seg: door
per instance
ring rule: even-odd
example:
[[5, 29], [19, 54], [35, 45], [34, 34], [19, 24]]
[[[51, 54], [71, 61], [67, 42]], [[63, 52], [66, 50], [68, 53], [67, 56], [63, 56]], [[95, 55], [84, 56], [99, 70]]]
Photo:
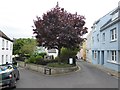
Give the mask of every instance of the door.
[[105, 64], [104, 63], [104, 51], [102, 51], [101, 54], [101, 65]]
[[98, 51], [98, 64], [100, 64], [100, 51]]

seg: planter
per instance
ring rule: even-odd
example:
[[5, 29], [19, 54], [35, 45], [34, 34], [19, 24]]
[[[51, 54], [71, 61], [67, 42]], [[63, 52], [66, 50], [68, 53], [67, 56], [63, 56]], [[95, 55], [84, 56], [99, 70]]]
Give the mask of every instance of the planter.
[[59, 74], [71, 72], [75, 71], [79, 69], [78, 66], [73, 66], [75, 67], [62, 68], [58, 68], [48, 67], [51, 68], [51, 74]]
[[18, 64], [19, 66], [24, 68], [36, 71], [41, 73], [50, 75], [61, 74], [75, 71], [79, 69], [78, 66], [70, 67], [62, 68], [50, 67], [41, 65], [31, 64], [25, 64], [24, 62], [20, 62], [19, 60]]

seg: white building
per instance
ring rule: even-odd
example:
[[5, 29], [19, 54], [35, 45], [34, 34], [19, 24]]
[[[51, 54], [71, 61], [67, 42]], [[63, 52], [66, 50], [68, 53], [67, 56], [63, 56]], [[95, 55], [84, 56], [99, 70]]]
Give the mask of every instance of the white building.
[[5, 62], [12, 63], [12, 57], [13, 45], [13, 41], [8, 37], [0, 30], [0, 65], [5, 64], [7, 63]]
[[45, 49], [46, 52], [48, 56], [53, 56], [54, 58], [55, 59], [58, 55], [58, 50], [56, 49]]

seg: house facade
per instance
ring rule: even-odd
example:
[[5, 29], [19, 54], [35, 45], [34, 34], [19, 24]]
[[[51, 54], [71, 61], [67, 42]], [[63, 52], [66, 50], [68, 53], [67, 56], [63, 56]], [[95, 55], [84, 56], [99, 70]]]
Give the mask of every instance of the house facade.
[[48, 56], [53, 56], [54, 60], [58, 55], [58, 50], [56, 49], [45, 49]]
[[5, 64], [7, 63], [5, 62], [12, 63], [12, 57], [13, 45], [13, 41], [9, 38], [0, 30], [0, 65]]
[[103, 65], [105, 67], [109, 68], [113, 70], [118, 71], [120, 72], [120, 8], [118, 7], [116, 8], [98, 20], [93, 24], [92, 29], [92, 63], [95, 64]]
[[82, 59], [82, 60], [86, 61], [86, 39], [85, 37], [81, 45], [80, 50], [81, 51], [78, 51], [77, 55], [76, 55], [78, 59]]
[[92, 41], [92, 37], [91, 39], [92, 33], [92, 31], [89, 31], [91, 32], [87, 35], [86, 39], [87, 37], [86, 44], [86, 61], [91, 63], [92, 61], [92, 51], [91, 46], [92, 48], [92, 42], [91, 44]]

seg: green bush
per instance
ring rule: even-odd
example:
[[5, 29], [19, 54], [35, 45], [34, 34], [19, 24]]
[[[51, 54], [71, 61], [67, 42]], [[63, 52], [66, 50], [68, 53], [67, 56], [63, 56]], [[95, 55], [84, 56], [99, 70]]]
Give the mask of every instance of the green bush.
[[71, 58], [75, 58], [76, 54], [77, 54], [77, 50], [70, 49], [66, 48], [61, 48], [60, 58], [61, 62], [69, 63], [68, 62], [68, 60], [71, 56]]
[[31, 56], [28, 60], [29, 63], [33, 63], [36, 62], [36, 57], [35, 56]]
[[35, 62], [33, 63], [38, 64], [43, 61], [43, 57], [41, 56], [36, 56]]
[[35, 53], [33, 54], [36, 58], [38, 56], [42, 56], [43, 59], [46, 54], [47, 53]]
[[40, 60], [43, 59], [42, 56], [33, 56], [35, 55], [31, 56], [28, 60], [24, 61], [27, 63], [36, 63]]
[[29, 63], [29, 59], [25, 59], [24, 63], [25, 61], [25, 63]]
[[39, 53], [38, 55], [43, 57], [43, 59], [45, 55], [48, 55], [45, 53]]
[[42, 60], [36, 60], [38, 61], [34, 64], [43, 65], [47, 65], [49, 63], [55, 63], [59, 61], [55, 60], [46, 60], [40, 59]]
[[50, 63], [46, 66], [52, 67], [63, 68], [70, 67], [74, 66], [73, 65], [62, 63], [58, 64], [60, 63]]

